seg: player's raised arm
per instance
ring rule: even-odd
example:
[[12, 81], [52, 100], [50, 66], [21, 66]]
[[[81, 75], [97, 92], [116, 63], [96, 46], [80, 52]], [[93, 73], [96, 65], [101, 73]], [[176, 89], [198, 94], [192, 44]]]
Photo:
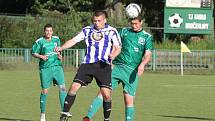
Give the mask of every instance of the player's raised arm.
[[56, 53], [57, 52], [62, 51], [69, 48], [73, 46], [78, 42], [73, 39], [71, 39], [69, 40], [60, 47], [55, 48]]
[[69, 48], [73, 46], [77, 43], [83, 40], [84, 40], [85, 35], [83, 31], [83, 29], [81, 32], [71, 39], [67, 41], [60, 47], [55, 48], [55, 50], [56, 52], [61, 51], [62, 51]]

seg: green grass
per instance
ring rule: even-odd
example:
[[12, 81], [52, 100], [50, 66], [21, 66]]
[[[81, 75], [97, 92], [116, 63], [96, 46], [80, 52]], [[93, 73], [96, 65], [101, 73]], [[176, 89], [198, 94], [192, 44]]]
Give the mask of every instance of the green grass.
[[[186, 75], [182, 76], [175, 74], [163, 74], [147, 72], [140, 79], [135, 103], [136, 109], [135, 121], [215, 121], [215, 75]], [[1, 94], [0, 103], [0, 121], [38, 121], [40, 112], [39, 107], [39, 102], [40, 86], [38, 73], [37, 69], [31, 69], [27, 70], [22, 70], [16, 71], [8, 70], [0, 71], [0, 83], [1, 87], [0, 90]], [[86, 88], [82, 88], [78, 93], [76, 101], [71, 110], [73, 117], [68, 121], [80, 121], [82, 117], [86, 115], [88, 107], [96, 94], [98, 89], [94, 82]], [[58, 99], [58, 90], [55, 86], [49, 89], [47, 112], [47, 121], [58, 121], [60, 111]], [[113, 106], [111, 116], [111, 121], [124, 121], [124, 107], [122, 93], [122, 88], [119, 88], [113, 92]], [[69, 87], [70, 83], [74, 76], [75, 72], [69, 71], [65, 73], [67, 87]], [[93, 121], [102, 121], [102, 108], [95, 116]]]
[[[185, 41], [185, 43], [190, 50], [214, 50], [215, 45], [214, 40], [202, 40], [198, 42], [190, 41], [188, 42], [190, 43], [186, 43]], [[175, 41], [170, 40], [166, 40], [161, 43], [159, 43], [155, 42], [154, 44], [154, 48], [157, 49], [163, 49], [176, 50], [180, 50], [180, 46], [181, 48], [180, 44], [181, 40]]]

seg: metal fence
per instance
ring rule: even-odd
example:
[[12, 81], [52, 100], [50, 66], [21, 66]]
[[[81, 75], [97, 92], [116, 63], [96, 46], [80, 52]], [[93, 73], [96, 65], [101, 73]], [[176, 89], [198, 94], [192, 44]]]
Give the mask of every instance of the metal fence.
[[[154, 49], [153, 52], [152, 60], [150, 62], [146, 67], [146, 69], [157, 70], [179, 70], [181, 65], [180, 66], [181, 62], [180, 58], [181, 58], [180, 50], [176, 50], [158, 49]], [[191, 49], [192, 53], [183, 53], [183, 65], [184, 69], [214, 69], [215, 63], [215, 50], [192, 50]], [[38, 59], [32, 57], [31, 54], [31, 50], [27, 48], [0, 48], [0, 63], [17, 63], [22, 62], [26, 63], [33, 62], [38, 62]], [[63, 65], [66, 66], [73, 66], [77, 68], [80, 64], [81, 63], [85, 53], [85, 49], [68, 49], [64, 51], [63, 52]]]
[[[214, 69], [215, 61], [215, 50], [192, 50], [191, 49], [192, 53], [183, 53], [183, 65], [184, 69]], [[152, 65], [152, 69], [155, 70], [172, 70], [172, 69], [176, 70], [180, 70], [181, 68], [181, 54], [180, 50], [164, 50], [158, 49], [160, 50], [154, 50], [153, 54], [153, 58], [150, 65]]]

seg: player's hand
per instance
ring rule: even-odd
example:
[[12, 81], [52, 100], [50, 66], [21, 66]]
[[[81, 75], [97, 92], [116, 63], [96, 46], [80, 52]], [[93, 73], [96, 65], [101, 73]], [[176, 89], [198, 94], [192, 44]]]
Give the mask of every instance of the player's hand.
[[54, 50], [55, 52], [59, 52], [62, 51], [62, 48], [60, 47], [55, 47]]
[[114, 60], [115, 58], [113, 54], [110, 54], [109, 56], [111, 60]]
[[141, 76], [144, 72], [145, 65], [144, 64], [140, 64], [138, 68], [138, 76]]
[[112, 54], [109, 55], [109, 56], [111, 60], [110, 65], [111, 65], [111, 69], [115, 68], [114, 67], [114, 64], [112, 63], [115, 58], [115, 56], [114, 58]]
[[44, 60], [45, 62], [48, 58], [48, 56], [47, 55], [40, 55], [40, 59]]
[[60, 52], [57, 52], [58, 59], [63, 60], [63, 58]]

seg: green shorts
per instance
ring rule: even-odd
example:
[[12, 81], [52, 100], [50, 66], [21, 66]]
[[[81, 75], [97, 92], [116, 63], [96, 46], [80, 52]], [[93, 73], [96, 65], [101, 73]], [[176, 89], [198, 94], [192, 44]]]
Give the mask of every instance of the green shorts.
[[50, 87], [53, 83], [57, 85], [63, 85], [65, 84], [64, 73], [62, 66], [55, 66], [51, 67], [42, 69], [40, 69], [40, 73], [41, 87], [42, 89], [46, 89]]
[[121, 83], [122, 83], [123, 89], [125, 92], [132, 96], [135, 96], [135, 93], [137, 88], [138, 82], [138, 78], [137, 71], [125, 65], [115, 65], [112, 71], [112, 88], [114, 89]]

